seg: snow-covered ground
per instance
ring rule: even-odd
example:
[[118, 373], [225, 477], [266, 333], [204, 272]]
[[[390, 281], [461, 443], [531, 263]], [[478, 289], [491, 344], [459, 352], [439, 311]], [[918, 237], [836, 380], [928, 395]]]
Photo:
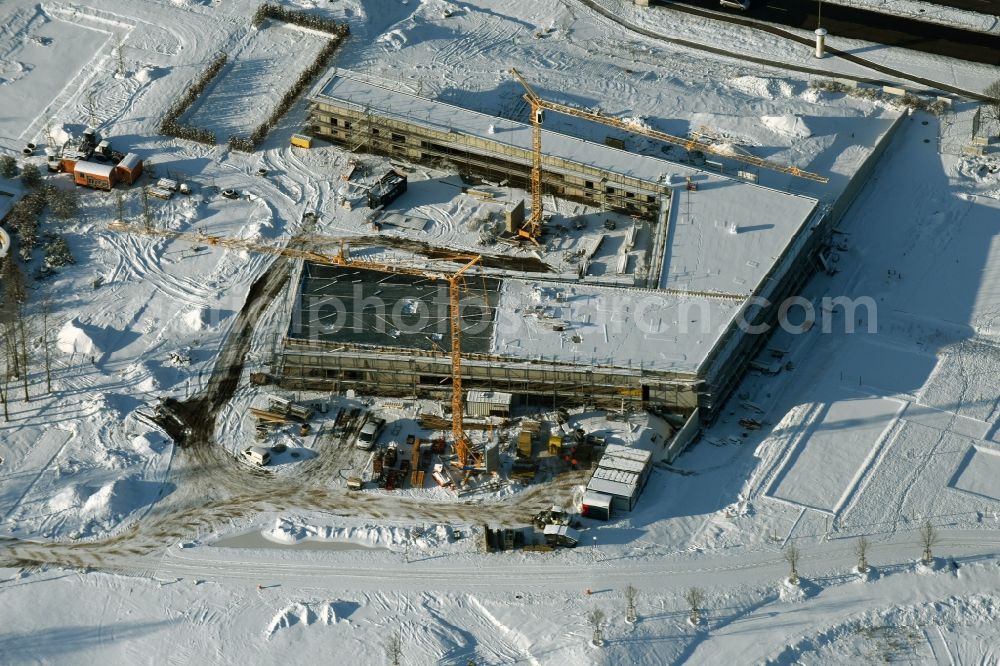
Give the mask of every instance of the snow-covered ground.
[[[672, 465], [656, 464], [636, 510], [607, 525], [585, 520], [582, 547], [550, 553], [478, 553], [482, 526], [522, 524], [537, 510], [578, 499], [586, 474], [572, 471], [546, 483], [492, 490], [461, 498], [437, 488], [345, 493], [346, 474], [367, 467], [367, 455], [352, 448], [333, 453], [321, 427], [306, 438], [287, 430], [273, 439], [304, 455], [262, 472], [232, 458], [254, 435], [247, 407], [263, 407], [263, 388], [247, 386], [249, 372], [263, 370], [288, 319], [289, 299], [281, 297], [260, 314], [239, 389], [217, 422], [213, 449], [180, 451], [147, 417], [158, 397], [188, 398], [201, 392], [254, 284], [275, 261], [272, 256], [106, 230], [119, 205], [113, 195], [81, 190], [79, 219], [41, 225], [66, 235], [77, 261], [43, 282], [28, 278], [32, 357], [28, 402], [16, 380], [8, 385], [10, 419], [0, 422], [0, 530], [2, 547], [0, 661], [70, 663], [174, 661], [278, 663], [332, 652], [355, 664], [384, 663], [383, 643], [397, 629], [404, 641], [404, 663], [837, 663], [890, 656], [928, 663], [996, 662], [1000, 446], [999, 264], [994, 238], [1000, 213], [1000, 173], [995, 160], [938, 154], [939, 119], [917, 113], [908, 118], [839, 230], [836, 275], [814, 278], [804, 291], [819, 313], [823, 296], [870, 297], [877, 309], [854, 312], [859, 333], [845, 333], [844, 313], [792, 341], [780, 375], [748, 375], [716, 425]], [[150, 221], [160, 228], [281, 244], [305, 229], [307, 212], [318, 215], [314, 231], [340, 237], [370, 233], [364, 208], [339, 205], [353, 194], [339, 178], [350, 155], [326, 146], [303, 152], [287, 144], [304, 119], [304, 102], [294, 107], [254, 156], [158, 136], [158, 118], [220, 49], [232, 62], [188, 117], [222, 134], [250, 129], [272, 108], [266, 94], [248, 103], [239, 87], [253, 80], [280, 92], [307, 61], [311, 35], [271, 24], [252, 35], [253, 2], [89, 2], [83, 5], [15, 0], [0, 6], [0, 147], [6, 154], [94, 121], [117, 149], [138, 151], [157, 171], [189, 181], [194, 194], [149, 202]], [[740, 52], [796, 64], [808, 56], [800, 46], [740, 28], [726, 27], [734, 58], [722, 58], [632, 32], [576, 2], [343, 0], [332, 4], [300, 0], [288, 4], [349, 21], [352, 33], [335, 65], [443, 101], [524, 120], [521, 91], [506, 72], [514, 64], [547, 96], [625, 116], [682, 135], [703, 126], [759, 155], [832, 173], [831, 192], [762, 172], [762, 183], [831, 200], [899, 110], [811, 88], [802, 75], [740, 62]], [[398, 211], [429, 220], [423, 236], [387, 227], [385, 234], [466, 250], [478, 247], [468, 222], [496, 205], [460, 195], [452, 173], [417, 167]], [[1000, 76], [996, 69], [888, 48], [864, 56], [913, 74], [976, 91]], [[715, 44], [720, 28], [679, 14], [642, 11], [621, 0], [601, 0], [621, 16], [668, 36]], [[616, 441], [656, 447], [638, 414], [624, 421], [580, 413], [576, 424]], [[936, 570], [918, 567], [917, 527], [928, 519], [941, 531]], [[418, 407], [339, 395], [337, 406], [376, 406], [412, 426]], [[802, 550], [800, 589], [785, 590], [781, 549], [791, 542]], [[867, 535], [874, 572], [864, 580], [851, 572], [855, 536]], [[591, 647], [586, 615], [596, 607], [609, 613], [604, 648]], [[683, 595], [691, 585], [705, 588], [703, 623], [690, 627]], [[603, 142], [605, 130], [547, 117], [547, 127]], [[625, 623], [622, 590], [629, 583], [641, 588], [637, 624]], [[144, 215], [139, 189], [122, 190], [125, 217], [139, 223]], [[824, 59], [831, 74], [871, 76], [862, 66]], [[46, 392], [41, 337], [53, 347], [52, 392]], [[596, 214], [576, 204], [554, 202], [558, 215]], [[660, 148], [630, 139], [631, 150], [660, 153]], [[743, 431], [742, 417], [761, 419], [761, 430]], [[117, 73], [117, 41], [123, 44], [125, 73]], [[238, 201], [221, 198], [224, 187], [241, 192]], [[560, 243], [585, 243], [585, 231]], [[66, 175], [47, 181], [69, 189]]]

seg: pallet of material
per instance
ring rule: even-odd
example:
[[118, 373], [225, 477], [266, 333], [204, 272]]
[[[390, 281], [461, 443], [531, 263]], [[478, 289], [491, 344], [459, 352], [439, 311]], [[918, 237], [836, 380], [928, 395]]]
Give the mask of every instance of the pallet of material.
[[[450, 430], [452, 426], [452, 422], [448, 419], [439, 416], [427, 414], [422, 414], [418, 416], [418, 424], [423, 428], [429, 430]], [[463, 423], [466, 430], [487, 431], [498, 426], [488, 422], [466, 420]], [[505, 422], [499, 425], [505, 427], [509, 423]]]
[[286, 423], [287, 419], [285, 415], [276, 412], [255, 408], [250, 408], [251, 414], [258, 418], [258, 420], [275, 423]]
[[541, 423], [542, 422], [528, 419], [523, 419], [521, 423], [521, 429], [535, 434], [541, 431], [541, 427]]
[[163, 200], [169, 200], [172, 196], [173, 192], [169, 190], [159, 187], [149, 187], [147, 191], [149, 195]]

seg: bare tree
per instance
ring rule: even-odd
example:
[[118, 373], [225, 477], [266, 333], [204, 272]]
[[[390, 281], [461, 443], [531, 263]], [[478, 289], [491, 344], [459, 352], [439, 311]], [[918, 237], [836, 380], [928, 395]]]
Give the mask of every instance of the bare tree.
[[150, 212], [148, 197], [148, 187], [143, 187], [141, 191], [143, 214], [143, 221], [146, 228], [151, 230], [152, 226], [152, 222]]
[[869, 545], [868, 540], [863, 535], [856, 540], [854, 551], [858, 558], [857, 571], [863, 574], [868, 572], [867, 552]]
[[95, 128], [97, 124], [96, 113], [96, 105], [94, 99], [94, 91], [92, 90], [87, 92], [85, 108], [86, 107], [90, 127]]
[[125, 74], [125, 66], [124, 53], [123, 40], [120, 33], [116, 33], [115, 37], [116, 41], [115, 52], [116, 50], [117, 68], [116, 73], [118, 77], [123, 77]]
[[985, 88], [984, 94], [992, 100], [983, 103], [982, 110], [982, 118], [992, 125], [995, 132], [1000, 133], [1000, 79], [990, 84]]
[[52, 343], [49, 333], [49, 316], [52, 306], [51, 299], [47, 297], [42, 301], [42, 334], [40, 339], [44, 355], [44, 363], [46, 378], [46, 393], [52, 393], [51, 372], [51, 347]]
[[793, 544], [789, 544], [784, 553], [784, 559], [789, 564], [790, 570], [788, 579], [791, 584], [798, 585], [799, 581], [799, 577], [797, 567], [801, 554], [798, 548]]
[[688, 604], [690, 612], [689, 621], [692, 625], [698, 625], [701, 621], [701, 606], [705, 597], [704, 593], [700, 588], [692, 587], [687, 590], [685, 594], [685, 600]]
[[938, 543], [939, 537], [935, 528], [927, 519], [920, 528], [920, 543], [923, 549], [922, 562], [926, 565], [932, 564], [933, 559], [932, 552], [932, 548]]
[[636, 603], [639, 593], [637, 588], [630, 584], [624, 589], [624, 596], [627, 604], [626, 615], [626, 621], [633, 624], [637, 619]]
[[605, 613], [599, 609], [594, 609], [587, 617], [589, 624], [593, 630], [592, 641], [591, 641], [593, 645], [599, 647], [603, 646], [603, 626], [605, 618]]
[[[0, 374], [0, 403], [3, 409], [5, 422], [9, 421], [9, 415], [7, 399], [8, 392], [6, 389], [9, 376], [8, 367], [5, 361]], [[0, 328], [0, 339], [5, 339], [4, 331]], [[1, 352], [0, 354], [0, 359], [6, 358]]]
[[28, 332], [26, 328], [26, 319], [22, 306], [18, 305], [17, 321], [20, 335], [20, 349], [21, 357], [24, 398], [25, 402], [30, 402], [29, 387], [29, 370], [29, 358], [27, 344], [27, 338]]
[[402, 640], [399, 632], [395, 630], [388, 638], [385, 644], [385, 651], [387, 660], [390, 666], [400, 666], [402, 654]]

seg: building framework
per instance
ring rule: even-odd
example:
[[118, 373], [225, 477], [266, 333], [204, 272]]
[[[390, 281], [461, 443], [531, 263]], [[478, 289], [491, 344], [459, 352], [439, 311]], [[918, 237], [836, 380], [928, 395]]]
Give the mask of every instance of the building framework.
[[[311, 100], [307, 130], [311, 135], [336, 143], [351, 151], [385, 155], [419, 163], [451, 165], [466, 176], [494, 182], [506, 181], [513, 187], [529, 187], [532, 158], [529, 125], [394, 91], [338, 74]], [[668, 174], [663, 171], [664, 162], [543, 129], [542, 181], [545, 192], [563, 198], [656, 221], [663, 215], [671, 190]], [[627, 168], [646, 159], [645, 169]]]

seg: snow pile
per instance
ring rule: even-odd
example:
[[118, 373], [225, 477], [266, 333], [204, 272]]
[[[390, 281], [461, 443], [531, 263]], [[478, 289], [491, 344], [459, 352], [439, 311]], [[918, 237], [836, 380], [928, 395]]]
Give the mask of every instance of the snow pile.
[[199, 307], [189, 311], [182, 316], [183, 321], [192, 332], [199, 332], [205, 330], [208, 326], [210, 319], [208, 309], [204, 307]]
[[812, 136], [812, 132], [800, 116], [794, 115], [783, 115], [781, 116], [761, 116], [761, 121], [763, 125], [775, 133], [794, 138], [807, 138]]
[[50, 133], [52, 141], [52, 148], [56, 149], [72, 139], [71, 133], [62, 125], [56, 125], [51, 128]]
[[141, 84], [145, 84], [154, 78], [155, 72], [155, 68], [146, 65], [137, 71], [134, 76], [135, 80]]
[[65, 488], [49, 500], [48, 505], [49, 509], [56, 513], [76, 508], [83, 504], [84, 498], [80, 488], [74, 484]]
[[779, 587], [779, 596], [782, 602], [800, 602], [805, 600], [806, 595], [801, 585], [791, 583], [788, 579], [784, 579]]
[[96, 343], [84, 329], [82, 325], [76, 317], [70, 320], [60, 329], [57, 340], [57, 348], [62, 352], [68, 354], [78, 354], [93, 355], [100, 354], [101, 350]]
[[152, 503], [157, 497], [160, 485], [132, 477], [128, 477], [108, 482], [97, 487], [79, 484], [68, 486], [49, 500], [48, 507], [52, 512], [69, 514], [65, 518], [77, 517], [80, 523], [79, 535], [109, 530], [115, 527], [125, 518], [137, 510]]
[[166, 440], [161, 433], [155, 431], [151, 431], [135, 437], [131, 440], [132, 449], [136, 452], [145, 457], [152, 456], [159, 452], [163, 449]]
[[781, 97], [790, 97], [794, 95], [794, 90], [792, 84], [784, 80], [749, 75], [734, 78], [727, 81], [730, 86], [749, 95], [772, 100]]
[[[265, 636], [269, 638], [278, 630], [289, 628], [296, 625], [310, 626], [317, 623], [328, 626], [336, 624], [338, 620], [336, 609], [336, 602], [326, 601], [318, 603], [295, 602], [290, 604], [276, 614], [268, 625], [265, 631]], [[318, 606], [318, 611], [314, 610], [314, 606]]]
[[306, 540], [352, 542], [372, 547], [401, 548], [407, 545], [420, 549], [430, 549], [451, 543], [454, 539], [454, 535], [450, 527], [445, 525], [430, 525], [410, 527], [390, 526], [365, 522], [354, 526], [321, 526], [311, 525], [292, 518], [279, 517], [272, 528], [262, 532], [265, 537], [281, 543], [295, 544]]

